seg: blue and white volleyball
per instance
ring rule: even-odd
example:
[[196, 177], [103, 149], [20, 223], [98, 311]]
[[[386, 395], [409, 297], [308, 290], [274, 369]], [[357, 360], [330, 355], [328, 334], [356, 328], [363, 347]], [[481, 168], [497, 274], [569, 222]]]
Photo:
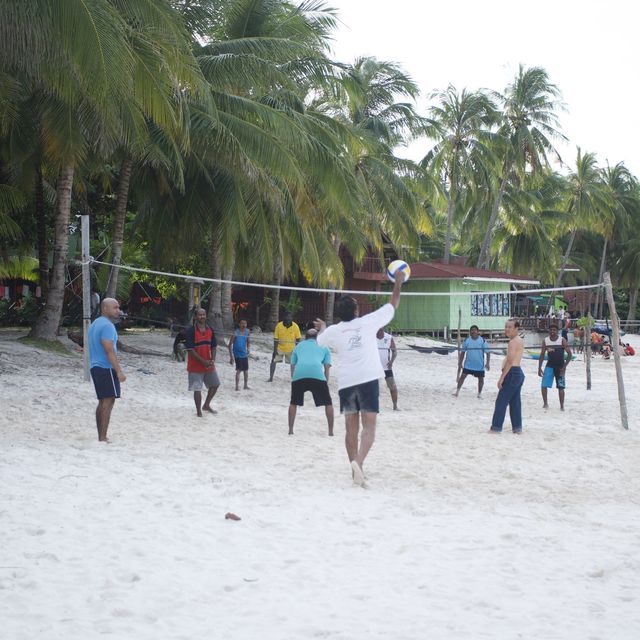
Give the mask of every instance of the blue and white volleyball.
[[405, 282], [409, 280], [411, 273], [410, 266], [405, 261], [401, 260], [395, 260], [388, 265], [386, 273], [389, 280], [395, 283], [395, 276], [398, 271], [403, 271], [405, 274]]

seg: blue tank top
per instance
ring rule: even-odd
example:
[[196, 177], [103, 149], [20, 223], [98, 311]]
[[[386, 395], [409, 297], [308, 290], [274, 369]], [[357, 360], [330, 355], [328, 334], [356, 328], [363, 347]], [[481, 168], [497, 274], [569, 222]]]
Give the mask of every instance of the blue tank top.
[[234, 332], [235, 339], [233, 345], [233, 354], [235, 358], [247, 358], [248, 356], [247, 343], [249, 335], [249, 330], [245, 329], [243, 334], [238, 328]]

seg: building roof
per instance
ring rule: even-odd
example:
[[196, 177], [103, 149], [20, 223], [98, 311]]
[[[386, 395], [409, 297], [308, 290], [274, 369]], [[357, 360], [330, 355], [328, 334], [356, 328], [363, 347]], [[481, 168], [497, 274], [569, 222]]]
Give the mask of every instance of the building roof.
[[506, 282], [517, 284], [529, 284], [538, 285], [539, 281], [528, 276], [524, 276], [516, 275], [504, 272], [486, 270], [459, 264], [454, 264], [417, 262], [410, 265], [411, 271], [411, 278], [415, 280], [456, 279], [464, 279], [474, 281], [483, 281]]

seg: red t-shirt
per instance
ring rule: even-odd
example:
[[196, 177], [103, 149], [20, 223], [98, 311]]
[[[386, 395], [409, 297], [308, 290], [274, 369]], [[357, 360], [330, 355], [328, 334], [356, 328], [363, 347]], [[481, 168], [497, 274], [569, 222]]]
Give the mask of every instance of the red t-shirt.
[[196, 352], [200, 357], [206, 360], [213, 360], [213, 349], [218, 345], [213, 330], [207, 325], [203, 333], [196, 324], [195, 326], [187, 328], [186, 335], [186, 342], [185, 346], [188, 351], [187, 370], [190, 372], [195, 372], [202, 373], [215, 370], [215, 366], [208, 368], [199, 362], [191, 353]]

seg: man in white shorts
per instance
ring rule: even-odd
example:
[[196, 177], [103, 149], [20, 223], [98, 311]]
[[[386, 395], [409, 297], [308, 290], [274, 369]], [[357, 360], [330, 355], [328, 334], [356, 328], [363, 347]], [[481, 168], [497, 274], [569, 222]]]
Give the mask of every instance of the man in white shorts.
[[[345, 296], [336, 303], [336, 314], [342, 321], [328, 328], [322, 319], [316, 319], [315, 326], [318, 331], [317, 344], [335, 349], [339, 357], [338, 368], [338, 381], [341, 412], [345, 414], [346, 432], [345, 443], [354, 481], [358, 486], [364, 486], [363, 463], [375, 439], [376, 421], [379, 410], [379, 379], [384, 377], [384, 371], [380, 361], [376, 336], [378, 330], [392, 320], [399, 304], [401, 287], [405, 277], [403, 271], [396, 273], [396, 280], [390, 301], [375, 312], [359, 317], [358, 303], [353, 297]], [[358, 444], [360, 421], [362, 421], [362, 435]]]

